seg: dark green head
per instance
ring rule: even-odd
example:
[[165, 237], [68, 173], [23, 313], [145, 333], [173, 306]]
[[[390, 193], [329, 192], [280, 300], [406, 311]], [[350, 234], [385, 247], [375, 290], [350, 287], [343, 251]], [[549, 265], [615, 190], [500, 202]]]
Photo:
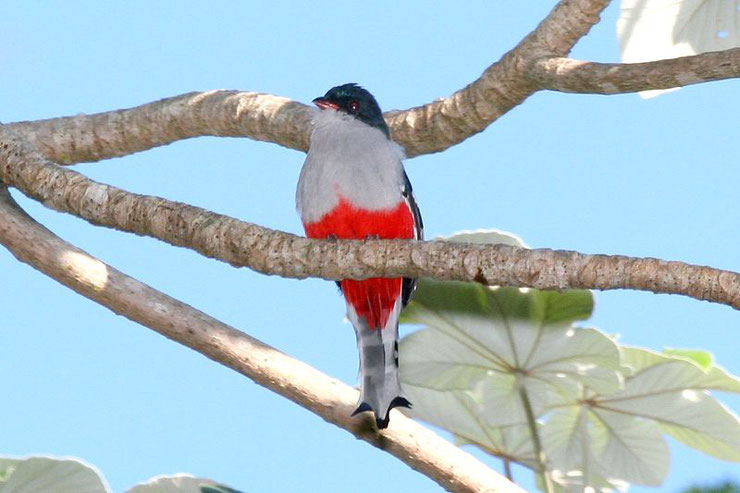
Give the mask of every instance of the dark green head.
[[389, 130], [383, 118], [382, 112], [377, 102], [371, 93], [354, 83], [350, 83], [334, 87], [327, 92], [323, 97], [319, 97], [313, 100], [316, 105], [323, 110], [329, 108], [349, 114], [361, 121], [384, 132], [385, 135], [389, 137]]

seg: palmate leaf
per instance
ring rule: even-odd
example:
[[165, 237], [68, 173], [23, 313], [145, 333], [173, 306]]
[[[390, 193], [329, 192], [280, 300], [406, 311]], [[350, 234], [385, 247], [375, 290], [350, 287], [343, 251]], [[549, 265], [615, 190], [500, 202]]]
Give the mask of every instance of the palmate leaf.
[[684, 358], [693, 362], [700, 366], [703, 370], [707, 370], [711, 369], [714, 363], [714, 359], [712, 353], [698, 349], [665, 348], [663, 353], [670, 356]]
[[[525, 387], [535, 414], [544, 413], [550, 404], [573, 400], [581, 391], [581, 383], [605, 391], [615, 391], [621, 387], [618, 348], [610, 338], [593, 329], [575, 329], [572, 323], [589, 318], [593, 309], [593, 296], [589, 291], [575, 290], [560, 293], [508, 287], [490, 287], [469, 283], [421, 280], [412, 302], [402, 315], [402, 322], [424, 325], [422, 329], [401, 340], [401, 372], [404, 390], [414, 405], [412, 415], [448, 430], [460, 437], [500, 456], [504, 456], [534, 466], [534, 453], [519, 389]], [[479, 231], [452, 237], [451, 241], [521, 245], [517, 238], [500, 233]]]
[[110, 490], [97, 470], [92, 466], [78, 459], [70, 458], [60, 458], [44, 456], [35, 456], [26, 458], [0, 458], [0, 493], [37, 493], [42, 491], [48, 493], [67, 493], [73, 491], [79, 493], [109, 493]]
[[574, 329], [572, 323], [589, 317], [593, 308], [593, 297], [589, 291], [545, 292], [531, 289], [486, 287], [479, 284], [422, 280], [414, 299], [403, 315], [403, 321], [423, 325], [427, 327], [408, 336], [401, 343], [401, 374], [404, 383], [436, 390], [466, 389], [475, 392], [483, 414], [491, 425], [509, 425], [527, 422], [518, 389], [521, 382], [526, 386], [536, 414], [543, 413], [548, 405], [573, 398], [580, 388], [579, 383], [604, 391], [613, 391], [620, 388], [619, 355], [616, 345], [610, 338], [593, 329]]
[[137, 485], [127, 490], [127, 493], [239, 493], [238, 491], [223, 485], [221, 485], [210, 479], [198, 478], [190, 474], [180, 473], [180, 474], [157, 476]]
[[[25, 458], [0, 457], [0, 493], [109, 493], [110, 489], [107, 485], [101, 473], [93, 466], [77, 458], [61, 458], [46, 456], [33, 456]], [[240, 493], [239, 491], [207, 479], [197, 478], [188, 474], [177, 474], [168, 476], [158, 476], [127, 490], [127, 493]]]
[[[693, 389], [712, 390], [740, 393], [740, 378], [729, 374], [721, 367], [713, 364], [709, 367], [695, 364], [682, 364], [681, 362], [691, 362], [694, 358], [686, 357], [686, 353], [678, 354], [667, 352], [662, 354], [642, 348], [622, 346], [621, 349], [623, 362], [630, 367], [634, 373], [642, 372], [650, 367], [661, 365], [671, 365], [674, 370], [680, 372], [681, 381], [672, 382], [663, 382], [659, 385], [667, 386], [674, 385], [673, 389], [677, 390], [689, 387]], [[686, 350], [694, 353], [699, 350]], [[702, 370], [697, 372], [697, 365]], [[680, 361], [674, 365], [674, 361]]]
[[683, 357], [663, 355], [642, 349], [628, 347], [623, 349], [625, 362], [634, 365], [635, 373], [626, 379], [624, 390], [596, 399], [596, 405], [600, 408], [652, 419], [658, 423], [661, 429], [682, 443], [724, 460], [740, 461], [740, 421], [734, 413], [708, 394], [708, 390], [740, 392], [740, 380], [714, 365], [706, 370]]
[[[587, 481], [583, 476], [583, 472], [579, 470], [563, 471], [556, 469], [550, 472], [554, 483], [553, 493], [583, 493], [584, 491], [591, 491], [600, 493], [623, 492], [628, 491], [629, 484], [624, 481], [616, 479], [607, 479], [595, 474], [591, 474]], [[544, 489], [539, 479], [537, 483], [540, 489]]]
[[594, 303], [589, 291], [547, 292], [514, 288], [492, 288], [469, 283], [441, 282], [422, 280], [414, 300], [404, 313], [404, 321], [425, 325], [423, 329], [405, 338], [401, 344], [401, 373], [403, 382], [436, 390], [464, 389], [473, 390], [479, 395], [483, 413], [491, 424], [504, 425], [526, 422], [518, 390], [520, 382], [526, 385], [536, 414], [542, 413], [548, 405], [574, 398], [580, 383], [604, 392], [620, 389], [619, 353], [616, 345], [610, 338], [593, 329], [574, 329], [571, 322], [589, 317]]
[[[640, 62], [691, 55], [712, 51], [718, 51], [740, 46], [740, 24], [736, 21], [738, 12], [735, 0], [622, 0], [620, 19], [616, 22], [622, 60], [628, 63]], [[651, 97], [666, 91], [645, 91], [640, 94], [644, 97]]]
[[[486, 287], [478, 284], [421, 280], [415, 299], [403, 314], [402, 321], [423, 326], [401, 341], [401, 376], [404, 388], [415, 407], [411, 414], [453, 432], [460, 442], [475, 444], [492, 453], [538, 469], [522, 393], [541, 422], [533, 424], [542, 441], [552, 475], [560, 491], [574, 491], [589, 487], [598, 492], [622, 488], [626, 482], [658, 486], [669, 470], [669, 451], [662, 433], [668, 433], [681, 442], [725, 460], [740, 460], [740, 423], [735, 415], [706, 393], [710, 390], [740, 392], [740, 381], [713, 363], [711, 354], [700, 350], [672, 349], [663, 354], [637, 348], [620, 347], [609, 337], [595, 329], [574, 327], [574, 323], [589, 317], [593, 308], [592, 293], [585, 291], [550, 292], [508, 287]], [[485, 243], [487, 232], [466, 233], [466, 238]], [[496, 232], [488, 238], [498, 242], [502, 233]], [[510, 236], [508, 244], [517, 244]]]
[[482, 244], [500, 244], [524, 248], [529, 248], [520, 237], [512, 233], [494, 229], [480, 229], [478, 230], [470, 230], [458, 232], [448, 237], [439, 237], [436, 239], [445, 241], [459, 243]]
[[564, 471], [578, 470], [582, 471], [582, 479], [587, 482], [586, 486], [593, 486], [593, 477], [598, 482], [605, 477], [614, 477], [633, 483], [656, 486], [660, 484], [668, 471], [670, 461], [668, 447], [657, 426], [653, 422], [604, 410], [593, 409], [587, 404], [578, 404], [553, 411], [542, 430], [544, 444], [553, 468]]
[[495, 427], [488, 424], [478, 411], [480, 407], [472, 394], [464, 391], [442, 391], [405, 384], [404, 391], [409, 399], [414, 405], [413, 409], [404, 412], [453, 433], [458, 444], [474, 444], [491, 454], [524, 464], [532, 468], [537, 467], [530, 432], [525, 424]]
[[554, 467], [560, 470], [582, 470], [586, 478], [591, 474], [601, 477], [615, 477], [634, 483], [654, 486], [661, 483], [668, 471], [669, 451], [661, 431], [692, 447], [719, 458], [730, 460], [740, 460], [740, 423], [733, 413], [707, 394], [707, 390], [740, 391], [740, 381], [717, 366], [703, 368], [684, 355], [666, 355], [638, 348], [622, 347], [623, 362], [633, 370], [625, 379], [624, 389], [605, 395], [589, 393], [576, 403], [552, 411], [541, 430], [548, 456]]

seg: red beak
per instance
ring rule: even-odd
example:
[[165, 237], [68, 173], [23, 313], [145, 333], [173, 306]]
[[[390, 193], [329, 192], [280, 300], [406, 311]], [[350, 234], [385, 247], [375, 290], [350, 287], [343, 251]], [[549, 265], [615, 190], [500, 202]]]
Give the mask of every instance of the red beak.
[[338, 106], [336, 103], [328, 101], [323, 97], [318, 97], [313, 100], [314, 104], [321, 109], [326, 109], [330, 108], [336, 110], [338, 110]]

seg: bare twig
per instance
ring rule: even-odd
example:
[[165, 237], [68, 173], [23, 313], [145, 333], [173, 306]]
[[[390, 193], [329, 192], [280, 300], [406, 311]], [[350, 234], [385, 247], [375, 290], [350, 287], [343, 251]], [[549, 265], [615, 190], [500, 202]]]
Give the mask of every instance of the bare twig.
[[288, 398], [372, 445], [388, 452], [449, 490], [469, 492], [491, 491], [504, 492], [524, 492], [515, 485], [468, 454], [412, 420], [395, 411], [389, 428], [381, 433], [376, 430], [372, 419], [366, 417], [351, 417], [357, 398], [357, 391], [233, 328], [116, 270], [59, 238], [27, 215], [13, 200], [6, 187], [0, 185], [0, 242], [16, 257], [66, 286], [117, 313], [154, 330], [248, 377], [263, 386]]
[[706, 82], [740, 77], [740, 47], [723, 51], [706, 53], [672, 59], [630, 64], [616, 64], [587, 62], [564, 58], [545, 58], [533, 64], [529, 76], [542, 89], [576, 93], [616, 94], [655, 89], [664, 89]]
[[294, 278], [317, 277], [332, 279], [408, 276], [549, 289], [581, 288], [592, 289], [631, 289], [678, 294], [725, 304], [740, 310], [740, 274], [717, 269], [655, 259], [585, 254], [544, 249], [528, 250], [501, 245], [487, 246], [441, 242], [387, 241], [333, 241], [311, 240], [244, 222], [196, 207], [155, 197], [134, 194], [114, 187], [97, 183], [74, 171], [57, 166], [0, 131], [0, 180], [54, 209], [79, 216], [94, 224], [156, 238], [174, 245], [186, 247], [236, 266], [245, 266], [262, 273]]

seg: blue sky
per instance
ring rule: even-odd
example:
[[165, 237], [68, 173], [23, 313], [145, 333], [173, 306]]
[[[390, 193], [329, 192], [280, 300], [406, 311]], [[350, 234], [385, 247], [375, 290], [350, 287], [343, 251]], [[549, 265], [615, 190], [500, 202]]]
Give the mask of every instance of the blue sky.
[[[359, 82], [374, 93], [384, 110], [414, 106], [448, 95], [471, 81], [540, 22], [555, 1], [499, 2], [263, 2], [256, 8], [245, 2], [27, 2], [5, 1], [0, 27], [0, 117], [3, 122], [90, 113], [128, 107], [187, 92], [222, 88], [268, 92], [307, 102], [338, 83]], [[0, 422], [3, 426], [1, 454], [45, 453], [78, 456], [100, 467], [116, 492], [157, 474], [189, 472], [219, 480], [245, 491], [439, 491], [434, 483], [392, 458], [237, 374], [71, 292], [0, 250], [0, 375], [4, 376]], [[473, 228], [496, 228], [517, 233], [531, 246], [670, 259], [740, 271], [737, 149], [740, 82], [733, 80], [686, 88], [645, 102], [635, 95], [593, 96], [537, 93], [481, 134], [443, 153], [408, 160], [406, 166], [422, 209], [428, 238]], [[355, 384], [357, 364], [354, 336], [334, 285], [320, 280], [287, 280], [238, 269], [156, 241], [91, 226], [81, 220], [51, 211], [13, 192], [30, 213], [57, 234], [121, 270], [349, 383]], [[302, 233], [294, 207], [294, 189], [304, 154], [247, 139], [201, 138], [114, 160], [74, 167], [92, 178], [133, 191], [189, 203], [277, 229]], [[701, 347], [712, 351], [720, 365], [740, 374], [737, 312], [727, 307], [680, 297], [629, 292], [598, 293], [593, 325], [620, 336], [623, 343], [650, 347]], [[740, 477], [737, 468], [672, 443], [672, 468], [662, 491], [674, 491], [691, 482]], [[576, 58], [617, 62], [616, 3], [573, 53]], [[531, 488], [530, 474], [517, 469], [515, 478]], [[736, 410], [740, 405], [738, 397], [720, 396]]]

